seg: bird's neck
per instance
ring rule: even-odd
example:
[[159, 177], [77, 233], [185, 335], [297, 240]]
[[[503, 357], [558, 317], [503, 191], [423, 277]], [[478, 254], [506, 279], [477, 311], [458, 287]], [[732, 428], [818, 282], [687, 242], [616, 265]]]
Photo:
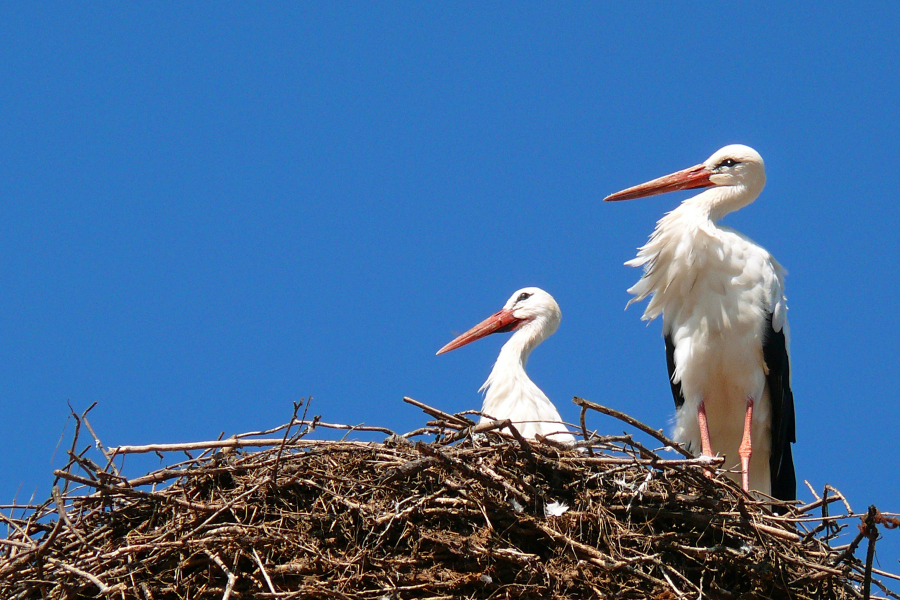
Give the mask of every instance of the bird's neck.
[[714, 223], [716, 223], [726, 215], [752, 203], [758, 196], [761, 190], [741, 185], [729, 185], [712, 187], [695, 196], [684, 201], [676, 211], [681, 212], [691, 212]]
[[512, 336], [502, 347], [496, 362], [492, 371], [492, 376], [496, 371], [504, 370], [512, 372], [518, 370], [524, 372], [530, 352], [541, 342], [528, 329], [527, 325]]
[[527, 324], [513, 335], [503, 346], [488, 378], [482, 386], [482, 390], [487, 390], [487, 396], [493, 396], [491, 392], [498, 393], [502, 390], [505, 395], [514, 386], [532, 384], [525, 370], [528, 358], [531, 352], [543, 339], [533, 322]]

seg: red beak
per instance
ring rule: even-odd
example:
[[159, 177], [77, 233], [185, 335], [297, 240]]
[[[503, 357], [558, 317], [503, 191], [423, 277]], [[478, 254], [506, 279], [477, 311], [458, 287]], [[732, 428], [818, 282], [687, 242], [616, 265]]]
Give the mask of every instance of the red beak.
[[703, 163], [693, 167], [629, 188], [606, 197], [604, 201], [614, 201], [634, 199], [680, 190], [709, 187], [716, 185], [709, 180], [712, 174]]
[[503, 309], [494, 314], [459, 336], [439, 350], [436, 354], [438, 355], [458, 348], [494, 333], [512, 331], [524, 320], [518, 318], [513, 315], [513, 311], [508, 309]]

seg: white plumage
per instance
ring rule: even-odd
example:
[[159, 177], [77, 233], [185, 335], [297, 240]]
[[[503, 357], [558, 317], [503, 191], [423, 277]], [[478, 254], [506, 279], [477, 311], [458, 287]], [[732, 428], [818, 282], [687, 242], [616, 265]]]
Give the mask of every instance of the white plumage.
[[[552, 296], [539, 288], [529, 287], [516, 291], [502, 309], [444, 346], [437, 354], [447, 352], [493, 333], [515, 331], [514, 335], [504, 344], [488, 378], [479, 390], [485, 392], [482, 413], [498, 420], [510, 419], [518, 431], [526, 438], [533, 438], [539, 434], [561, 443], [574, 444], [574, 436], [567, 431], [555, 406], [528, 376], [525, 367], [531, 351], [557, 330], [561, 319], [561, 311]], [[482, 422], [489, 420], [483, 417]]]
[[[793, 499], [797, 494], [790, 443], [794, 441], [794, 415], [789, 366], [789, 334], [784, 293], [784, 270], [766, 250], [741, 234], [717, 223], [723, 216], [753, 202], [766, 184], [764, 162], [755, 150], [738, 144], [720, 149], [702, 164], [612, 195], [607, 200], [625, 200], [676, 190], [709, 187], [660, 219], [649, 241], [627, 265], [644, 268], [643, 276], [629, 291], [632, 303], [651, 296], [642, 318], [647, 321], [662, 315], [670, 379], [677, 408], [674, 437], [695, 453], [724, 455], [731, 476], [748, 488], [783, 499]], [[701, 419], [705, 416], [710, 447], [705, 447]], [[751, 418], [750, 436], [745, 438], [746, 415]]]

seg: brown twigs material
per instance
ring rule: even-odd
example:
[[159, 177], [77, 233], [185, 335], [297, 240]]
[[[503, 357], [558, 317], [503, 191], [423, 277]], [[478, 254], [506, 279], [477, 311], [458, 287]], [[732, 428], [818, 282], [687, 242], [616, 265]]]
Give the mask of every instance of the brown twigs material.
[[595, 403], [576, 396], [573, 398], [573, 402], [582, 407], [582, 416], [589, 409], [614, 417], [636, 428], [653, 437], [662, 443], [688, 458], [694, 457], [678, 443], [663, 435], [661, 431], [652, 428], [621, 412]]
[[[895, 598], [879, 579], [896, 577], [871, 566], [877, 524], [889, 528], [900, 524], [896, 516], [871, 510], [865, 515], [859, 538], [847, 547], [833, 548], [818, 525], [862, 517], [851, 512], [827, 514], [843, 498], [833, 490], [797, 510], [786, 504], [783, 516], [773, 515], [768, 500], [751, 498], [724, 477], [706, 478], [707, 459], [662, 458], [627, 435], [597, 436], [582, 419], [582, 432], [590, 436], [575, 449], [524, 438], [508, 420], [481, 423], [407, 399], [434, 420], [416, 432], [436, 435], [434, 442], [413, 442], [386, 429], [384, 442], [312, 440], [295, 432], [326, 425], [293, 415], [288, 425], [211, 442], [114, 448], [108, 454], [155, 450], [177, 453], [185, 449], [240, 448], [244, 451], [204, 455], [128, 480], [80, 455], [54, 474], [71, 487], [55, 486], [47, 502], [0, 515], [8, 536], [0, 542], [0, 597], [27, 600], [86, 597], [135, 599], [192, 598], [199, 600], [246, 598], [439, 599], [555, 598], [730, 598], [857, 599], [873, 585]], [[616, 411], [601, 410], [670, 445], [659, 433]], [[869, 539], [866, 561], [855, 556], [863, 539]], [[600, 406], [582, 400], [585, 410]], [[333, 425], [347, 431], [361, 428]]]

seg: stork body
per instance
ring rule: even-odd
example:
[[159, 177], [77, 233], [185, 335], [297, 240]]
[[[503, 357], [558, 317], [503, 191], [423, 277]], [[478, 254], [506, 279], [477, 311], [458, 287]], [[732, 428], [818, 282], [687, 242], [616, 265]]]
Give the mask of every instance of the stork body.
[[669, 377], [676, 406], [675, 438], [695, 454], [724, 455], [729, 475], [741, 482], [745, 490], [753, 489], [786, 501], [796, 498], [796, 486], [791, 447], [795, 439], [793, 396], [790, 388], [789, 338], [784, 291], [784, 270], [768, 251], [739, 233], [717, 223], [723, 216], [755, 201], [764, 186], [765, 175], [763, 159], [751, 148], [734, 144], [720, 150], [702, 164], [612, 195], [607, 200], [624, 200], [680, 189], [709, 188], [686, 201], [659, 221], [649, 241], [627, 265], [644, 268], [643, 276], [628, 292], [635, 295], [629, 303], [651, 297], [642, 318], [648, 321], [662, 315]]
[[534, 438], [539, 434], [561, 443], [574, 444], [574, 436], [567, 431], [555, 406], [536, 384], [528, 377], [525, 368], [531, 351], [557, 330], [561, 319], [560, 309], [550, 294], [538, 288], [530, 287], [516, 291], [501, 310], [453, 340], [436, 353], [440, 354], [455, 349], [493, 333], [514, 331], [513, 336], [504, 344], [488, 378], [479, 390], [484, 392], [481, 422], [510, 419], [518, 431], [526, 438]]

